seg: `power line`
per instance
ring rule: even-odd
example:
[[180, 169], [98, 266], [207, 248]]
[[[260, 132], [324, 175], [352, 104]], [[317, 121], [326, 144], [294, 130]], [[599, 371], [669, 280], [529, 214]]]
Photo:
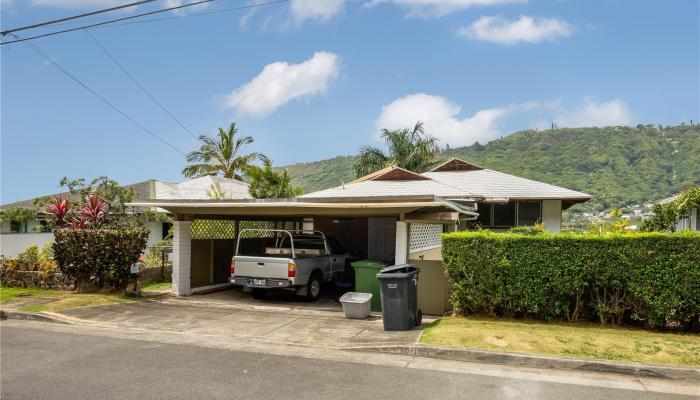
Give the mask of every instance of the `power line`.
[[178, 16], [148, 19], [121, 23], [102, 26], [99, 28], [104, 28], [117, 27], [127, 25], [144, 23], [165, 21], [179, 19], [223, 13], [235, 11], [276, 4], [289, 2], [291, 0], [276, 0], [263, 3], [252, 4], [244, 6], [228, 8], [204, 12], [187, 14]]
[[144, 16], [151, 15], [198, 5], [215, 1], [216, 0], [202, 0], [178, 6], [166, 8], [144, 13], [134, 15], [111, 20], [93, 24], [52, 32], [25, 38], [20, 38], [13, 41], [5, 42], [0, 43], [0, 45], [3, 45], [32, 40], [35, 39], [70, 32], [82, 29], [94, 27], [109, 24], [115, 22], [137, 18]]
[[95, 11], [78, 15], [58, 19], [15, 28], [0, 32], [0, 35], [4, 36], [5, 35], [14, 32], [23, 31], [21, 30], [31, 29], [56, 23], [68, 21], [76, 19], [99, 14], [107, 12], [115, 11], [121, 9], [132, 7], [152, 2], [158, 0], [143, 0], [139, 1], [109, 8]]
[[107, 56], [149, 97], [172, 119], [184, 130], [194, 138], [199, 141], [197, 136], [178, 119], [160, 102], [120, 63], [99, 41], [88, 29], [84, 29], [85, 32]]
[[215, 14], [242, 10], [276, 4], [289, 2], [291, 0], [278, 0], [261, 3], [206, 12], [189, 14], [180, 16], [162, 18], [158, 18], [145, 20], [128, 22], [120, 24], [112, 24], [115, 22], [123, 21], [173, 10], [215, 1], [216, 0], [203, 0], [198, 2], [183, 5], [140, 14], [93, 24], [43, 34], [7, 42], [0, 43], [0, 45], [4, 45], [41, 38], [88, 28], [101, 27], [114, 27], [132, 24], [142, 23], [163, 21]]
[[[60, 65], [52, 58], [48, 56], [42, 51], [29, 41], [24, 43], [42, 58], [53, 65], [72, 80], [77, 83], [104, 103], [118, 113], [145, 132], [181, 155], [185, 156], [185, 153], [180, 150], [176, 147], [168, 142], [152, 131], [144, 126], [103, 97]], [[15, 34], [11, 34], [18, 39], [20, 38]]]

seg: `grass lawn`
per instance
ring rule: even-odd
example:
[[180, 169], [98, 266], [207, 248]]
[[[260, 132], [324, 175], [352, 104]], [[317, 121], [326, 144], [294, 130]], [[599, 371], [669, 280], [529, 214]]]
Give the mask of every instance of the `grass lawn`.
[[[85, 306], [89, 306], [114, 303], [121, 303], [144, 300], [152, 298], [109, 293], [80, 293], [32, 288], [0, 287], [0, 305], [12, 301], [26, 300], [29, 305], [21, 306], [20, 310], [26, 312], [59, 311], [65, 309]], [[49, 299], [53, 300], [43, 303], [39, 303], [44, 299]]]
[[623, 328], [604, 328], [594, 324], [572, 324], [498, 320], [475, 318], [445, 317], [435, 322], [425, 329], [421, 337], [421, 343], [427, 344], [478, 349], [508, 351], [580, 358], [590, 358], [660, 364], [691, 365], [695, 366], [700, 365], [700, 334], [667, 333]]
[[168, 292], [173, 289], [172, 288], [172, 282], [168, 281], [169, 282], [153, 282], [143, 286], [141, 289], [144, 292]]

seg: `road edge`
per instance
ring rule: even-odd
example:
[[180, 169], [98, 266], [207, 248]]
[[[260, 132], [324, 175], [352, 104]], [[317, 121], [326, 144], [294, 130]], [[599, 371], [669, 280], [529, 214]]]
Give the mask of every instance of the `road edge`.
[[418, 344], [414, 345], [391, 345], [346, 347], [345, 350], [352, 351], [386, 353], [408, 355], [420, 357], [459, 361], [506, 365], [511, 366], [527, 367], [609, 373], [676, 380], [700, 382], [700, 368], [691, 368], [655, 365], [627, 362], [618, 362], [588, 359], [563, 358], [522, 353], [500, 352], [484, 350], [454, 348]]
[[49, 315], [38, 313], [23, 312], [17, 311], [4, 310], [0, 310], [0, 320], [12, 319], [19, 320], [27, 320], [45, 322], [63, 324], [70, 324], [70, 322]]

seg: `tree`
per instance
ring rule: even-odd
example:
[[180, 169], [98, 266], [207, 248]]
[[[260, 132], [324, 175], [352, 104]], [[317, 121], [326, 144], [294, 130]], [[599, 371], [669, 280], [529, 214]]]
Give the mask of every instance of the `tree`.
[[377, 147], [369, 146], [362, 147], [354, 166], [355, 172], [358, 177], [368, 174], [388, 166], [395, 165], [416, 172], [422, 172], [435, 163], [435, 158], [441, 152], [437, 144], [437, 139], [424, 133], [423, 123], [419, 121], [415, 125], [412, 130], [407, 128], [391, 131], [383, 129], [381, 135], [389, 152], [387, 153]]
[[677, 225], [679, 221], [687, 212], [691, 208], [700, 208], [700, 186], [694, 186], [683, 191], [671, 202], [665, 205], [655, 204], [652, 210], [652, 215], [643, 222], [641, 229], [644, 231], [675, 231]]
[[203, 134], [199, 138], [202, 143], [200, 148], [187, 154], [186, 159], [189, 164], [182, 171], [183, 175], [189, 178], [221, 174], [224, 178], [242, 180], [242, 176], [255, 160], [266, 160], [265, 155], [255, 152], [241, 155], [241, 150], [244, 145], [251, 144], [255, 141], [251, 136], [238, 137], [235, 123], [231, 123], [228, 131], [218, 127], [217, 138], [212, 138]]
[[[96, 196], [107, 205], [105, 205], [109, 212], [109, 225], [116, 226], [129, 225], [138, 221], [128, 218], [126, 203], [130, 202], [136, 197], [136, 191], [132, 188], [120, 186], [118, 182], [105, 176], [101, 176], [87, 183], [84, 178], [72, 179], [63, 176], [59, 182], [59, 186], [64, 187], [73, 195], [80, 195], [81, 199], [78, 201], [71, 201], [78, 207], [89, 206], [91, 201], [96, 201], [91, 197]], [[61, 198], [53, 201], [53, 207], [60, 203]], [[49, 204], [49, 212], [51, 212], [51, 204]]]
[[247, 176], [251, 179], [249, 191], [252, 196], [259, 199], [266, 198], [291, 198], [302, 194], [303, 192], [301, 188], [292, 184], [292, 178], [286, 169], [276, 170], [272, 167], [272, 163], [269, 159], [265, 159], [263, 167], [253, 166], [249, 168]]

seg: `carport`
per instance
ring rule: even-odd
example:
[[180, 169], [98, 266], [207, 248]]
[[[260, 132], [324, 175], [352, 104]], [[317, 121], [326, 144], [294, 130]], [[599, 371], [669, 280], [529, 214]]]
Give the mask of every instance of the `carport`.
[[445, 277], [440, 254], [440, 234], [454, 229], [459, 222], [477, 217], [473, 198], [448, 199], [431, 194], [407, 195], [380, 196], [344, 198], [312, 198], [253, 200], [155, 200], [131, 203], [131, 206], [147, 209], [163, 208], [173, 214], [173, 287], [176, 295], [185, 296], [198, 292], [228, 285], [229, 263], [235, 249], [235, 239], [243, 228], [265, 228], [319, 230], [335, 238], [356, 257], [398, 263], [410, 262], [422, 268], [419, 283], [419, 305], [425, 314], [444, 314], [448, 309], [448, 285]]

